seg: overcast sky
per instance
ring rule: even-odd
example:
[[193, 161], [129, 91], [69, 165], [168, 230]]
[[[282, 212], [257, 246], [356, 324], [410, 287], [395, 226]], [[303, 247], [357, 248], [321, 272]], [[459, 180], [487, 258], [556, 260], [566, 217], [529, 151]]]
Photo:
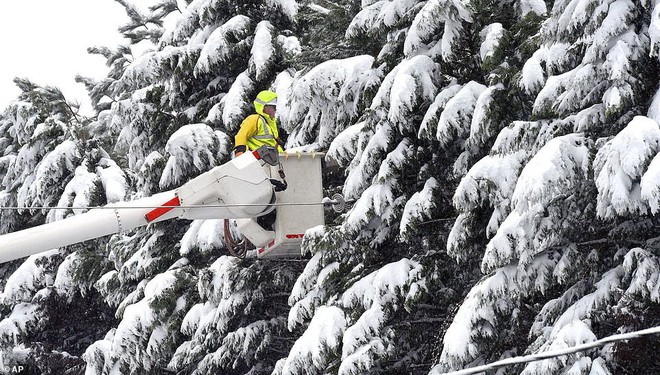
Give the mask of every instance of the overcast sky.
[[0, 110], [4, 109], [11, 100], [15, 99], [19, 92], [12, 80], [16, 77], [25, 77], [40, 85], [58, 86], [69, 100], [83, 102], [86, 95], [84, 86], [74, 81], [76, 74], [97, 78], [103, 78], [108, 70], [103, 57], [88, 55], [86, 48], [94, 45], [113, 47], [122, 42], [117, 28], [128, 20], [122, 6], [111, 0], [6, 0], [0, 12]]

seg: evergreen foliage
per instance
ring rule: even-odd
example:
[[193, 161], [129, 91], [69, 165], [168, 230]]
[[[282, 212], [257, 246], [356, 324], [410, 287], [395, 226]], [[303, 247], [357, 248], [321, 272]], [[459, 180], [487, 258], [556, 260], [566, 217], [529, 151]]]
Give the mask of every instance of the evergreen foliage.
[[[541, 353], [593, 341], [613, 334], [659, 325], [660, 221], [660, 100], [657, 45], [660, 40], [660, 3], [648, 0], [343, 0], [157, 1], [147, 10], [128, 0], [117, 0], [127, 11], [126, 25], [120, 29], [128, 45], [90, 48], [89, 52], [105, 57], [110, 70], [103, 81], [77, 77], [88, 89], [96, 116], [87, 119], [54, 88], [38, 86], [23, 78], [15, 81], [23, 93], [0, 114], [0, 206], [21, 208], [0, 211], [0, 234], [76, 215], [86, 207], [149, 196], [175, 187], [229, 159], [233, 136], [259, 90], [272, 89], [278, 93], [278, 117], [290, 150], [326, 151], [326, 160], [338, 165], [325, 171], [326, 192], [341, 191], [351, 204], [350, 210], [305, 233], [302, 261], [241, 260], [224, 255], [224, 220], [171, 221], [47, 252], [0, 266], [0, 347], [3, 364], [25, 364], [33, 373], [140, 374], [310, 374], [443, 373], [524, 354]], [[657, 372], [656, 338], [610, 344], [600, 349], [501, 369], [502, 374], [604, 374]], [[45, 210], [43, 206], [64, 206], [66, 210]]]

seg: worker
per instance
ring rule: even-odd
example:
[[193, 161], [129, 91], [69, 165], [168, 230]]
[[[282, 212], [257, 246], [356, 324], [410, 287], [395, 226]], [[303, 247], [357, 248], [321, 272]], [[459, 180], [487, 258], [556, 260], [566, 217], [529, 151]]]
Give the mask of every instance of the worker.
[[241, 123], [240, 129], [235, 137], [235, 145], [234, 152], [237, 157], [248, 150], [252, 151], [264, 145], [276, 147], [279, 152], [283, 152], [277, 124], [275, 119], [277, 104], [277, 94], [268, 90], [259, 92], [254, 102], [256, 113], [249, 116]]

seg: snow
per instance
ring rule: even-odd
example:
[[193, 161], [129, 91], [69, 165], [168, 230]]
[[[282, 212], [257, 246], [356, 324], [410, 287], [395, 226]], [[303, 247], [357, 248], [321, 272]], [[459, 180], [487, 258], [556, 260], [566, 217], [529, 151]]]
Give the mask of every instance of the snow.
[[254, 89], [255, 83], [246, 72], [240, 73], [225, 96], [223, 96], [219, 103], [213, 106], [209, 112], [207, 120], [212, 122], [224, 124], [228, 129], [233, 131], [238, 129], [248, 110], [253, 108], [251, 104], [253, 99], [249, 95]]
[[255, 66], [255, 79], [258, 81], [263, 81], [268, 75], [274, 62], [274, 57], [275, 51], [273, 45], [273, 34], [274, 28], [269, 21], [262, 21], [257, 24], [254, 37], [254, 41], [251, 50], [251, 57], [250, 62]]
[[56, 196], [59, 185], [65, 178], [75, 170], [80, 158], [80, 152], [73, 141], [67, 140], [59, 144], [40, 161], [30, 183], [24, 183], [19, 190], [19, 198], [17, 202], [19, 206], [46, 206], [56, 204]]
[[439, 116], [443, 110], [448, 101], [456, 95], [464, 86], [459, 85], [454, 82], [451, 82], [436, 95], [432, 104], [430, 105], [423, 118], [418, 132], [418, 136], [433, 139], [437, 131], [437, 124]]
[[224, 237], [224, 220], [220, 219], [216, 220], [194, 220], [180, 241], [181, 247], [179, 252], [183, 256], [189, 255], [194, 248], [198, 248], [203, 253], [207, 253], [224, 247], [223, 239]]
[[535, 255], [561, 240], [561, 224], [548, 223], [544, 218], [552, 215], [543, 213], [551, 207], [553, 201], [570, 197], [580, 191], [583, 183], [587, 178], [590, 165], [589, 150], [586, 146], [584, 136], [572, 134], [566, 136], [558, 137], [547, 143], [525, 166], [519, 176], [511, 198], [511, 206], [513, 210], [502, 223], [488, 245], [482, 263], [482, 268], [487, 272], [518, 259], [521, 265], [527, 265]]
[[316, 142], [323, 148], [327, 147], [337, 134], [356, 117], [362, 103], [365, 90], [379, 82], [379, 75], [378, 70], [372, 68], [374, 57], [366, 55], [361, 55], [344, 59], [329, 60], [317, 65], [304, 75], [297, 74], [290, 85], [286, 85], [287, 77], [283, 77], [285, 82], [277, 82], [278, 93], [283, 92], [284, 111], [278, 111], [278, 116], [284, 128], [293, 130], [295, 126], [299, 126], [289, 137], [287, 148], [309, 144]]
[[[624, 215], [637, 212], [645, 213], [648, 209], [641, 198], [641, 188], [638, 182], [653, 159], [660, 149], [660, 129], [654, 120], [637, 115], [625, 128], [598, 151], [594, 161], [594, 172], [598, 191], [597, 204], [597, 215], [602, 218], [611, 218], [617, 215]], [[653, 199], [653, 175], [649, 175], [645, 182], [646, 199]]]
[[290, 21], [294, 22], [300, 6], [296, 0], [266, 0], [266, 4], [280, 9], [284, 14]]
[[381, 0], [374, 2], [363, 2], [362, 8], [358, 14], [354, 16], [346, 31], [346, 37], [351, 38], [355, 37], [362, 33], [371, 34], [376, 32], [376, 30], [386, 27], [390, 27], [396, 24], [412, 7], [416, 5], [417, 0], [403, 0], [397, 1]]
[[660, 301], [660, 286], [657, 282], [660, 275], [660, 262], [658, 258], [649, 251], [639, 248], [633, 248], [624, 256], [623, 267], [625, 274], [625, 280], [630, 280], [629, 286], [624, 292], [632, 298], [637, 298], [641, 297], [655, 302]]
[[[391, 86], [388, 92], [383, 92], [379, 90], [371, 106], [373, 109], [383, 102], [389, 102], [388, 120], [394, 123], [405, 123], [409, 118], [415, 106], [424, 101], [429, 101], [433, 99], [437, 92], [437, 88], [434, 83], [436, 80], [435, 75], [439, 68], [437, 64], [429, 57], [420, 55], [399, 63], [385, 79], [386, 82], [392, 80]], [[388, 95], [387, 99], [382, 98], [382, 95]], [[385, 81], [382, 87], [387, 87]]]
[[107, 158], [103, 158], [99, 161], [99, 165], [96, 169], [96, 172], [99, 177], [105, 192], [105, 196], [108, 203], [114, 203], [124, 201], [128, 187], [128, 183], [125, 175], [121, 168], [112, 160]]
[[[465, 298], [443, 338], [444, 345], [439, 362], [447, 364], [451, 368], [461, 368], [463, 363], [468, 363], [479, 355], [479, 350], [474, 341], [473, 335], [492, 336], [492, 327], [496, 325], [495, 316], [495, 306], [488, 302], [495, 298], [490, 295], [499, 291], [504, 291], [504, 286], [515, 275], [515, 267], [506, 267], [500, 269], [493, 275], [482, 281], [473, 287]], [[479, 322], [483, 322], [478, 330], [472, 328]], [[435, 367], [431, 373], [435, 373]]]
[[53, 284], [53, 276], [47, 268], [48, 259], [59, 254], [58, 249], [52, 250], [33, 255], [27, 258], [6, 280], [3, 291], [0, 294], [0, 303], [7, 305], [11, 305], [23, 302], [30, 302], [36, 293], [43, 288]]
[[[88, 171], [87, 166], [83, 165], [76, 168], [73, 177], [66, 185], [57, 205], [57, 207], [72, 207], [74, 214], [84, 213], [85, 209], [75, 209], [75, 207], [90, 207], [91, 203], [92, 195], [95, 191], [98, 181], [97, 175]], [[67, 215], [67, 210], [54, 209], [49, 211], [47, 218], [47, 222], [51, 222], [64, 219]]]
[[656, 45], [660, 43], [660, 3], [657, 3], [654, 7], [651, 16], [651, 21], [649, 26], [648, 31], [650, 38], [650, 49], [649, 56], [656, 56], [658, 55], [655, 49]]
[[432, 216], [435, 205], [433, 202], [433, 196], [435, 191], [439, 186], [438, 181], [432, 177], [426, 181], [422, 190], [413, 194], [404, 207], [399, 227], [399, 231], [400, 235], [404, 235], [409, 230], [408, 226], [417, 221], [418, 222], [424, 219]]
[[306, 266], [302, 274], [297, 280], [289, 297], [289, 304], [292, 305], [288, 318], [288, 326], [291, 331], [301, 325], [305, 320], [313, 317], [317, 308], [321, 305], [322, 300], [324, 296], [318, 288], [329, 277], [336, 274], [339, 269], [340, 264], [337, 262], [332, 262], [328, 264], [321, 263], [324, 255], [320, 252], [313, 256]]
[[526, 16], [530, 12], [536, 13], [538, 15], [542, 15], [546, 14], [547, 10], [545, 2], [542, 0], [521, 0], [519, 4], [522, 16]]
[[483, 62], [485, 59], [494, 55], [496, 49], [499, 45], [500, 41], [504, 34], [504, 29], [501, 23], [493, 23], [486, 26], [480, 33], [480, 37], [482, 41], [480, 48], [480, 57]]
[[144, 87], [157, 81], [162, 73], [160, 64], [159, 53], [155, 51], [149, 51], [140, 55], [127, 67], [122, 76], [121, 80], [135, 87]]
[[209, 73], [218, 65], [227, 62], [231, 57], [233, 49], [230, 40], [241, 39], [240, 36], [244, 36], [248, 32], [251, 21], [248, 17], [241, 15], [237, 15], [232, 18], [216, 29], [210, 34], [202, 49], [194, 69], [195, 74]]
[[203, 124], [192, 124], [186, 125], [178, 129], [169, 139], [165, 147], [166, 152], [170, 154], [163, 172], [159, 183], [162, 189], [170, 186], [178, 186], [185, 181], [184, 178], [199, 174], [206, 171], [219, 164], [220, 155], [218, 151], [222, 148], [214, 130], [207, 125]]
[[448, 100], [439, 118], [436, 137], [442, 145], [447, 145], [456, 138], [463, 139], [468, 137], [473, 115], [480, 94], [487, 89], [487, 87], [474, 81], [470, 81], [457, 92], [452, 98]]
[[341, 338], [346, 328], [346, 318], [343, 311], [339, 308], [334, 306], [321, 306], [316, 312], [304, 333], [297, 339], [284, 363], [280, 365], [278, 374], [284, 375], [297, 374], [299, 369], [306, 369], [310, 372], [317, 372], [325, 368], [326, 364], [327, 353], [336, 351], [339, 347], [341, 343]]
[[326, 159], [334, 160], [342, 167], [346, 167], [355, 156], [357, 152], [357, 147], [358, 139], [365, 125], [365, 122], [361, 122], [350, 126], [336, 136], [330, 145], [326, 154]]
[[404, 42], [404, 52], [405, 56], [410, 57], [415, 51], [421, 47], [422, 41], [428, 39], [440, 24], [444, 23], [444, 33], [442, 37], [442, 55], [446, 60], [451, 54], [451, 49], [454, 38], [462, 32], [462, 22], [472, 22], [472, 15], [467, 6], [466, 1], [460, 0], [452, 0], [448, 1], [440, 0], [430, 0], [424, 4], [422, 8], [416, 15], [409, 29]]

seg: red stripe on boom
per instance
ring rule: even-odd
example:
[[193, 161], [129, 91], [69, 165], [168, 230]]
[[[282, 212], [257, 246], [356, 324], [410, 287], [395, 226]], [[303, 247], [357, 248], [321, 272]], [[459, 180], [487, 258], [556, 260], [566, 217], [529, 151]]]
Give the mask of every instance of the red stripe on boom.
[[147, 222], [151, 222], [161, 216], [172, 210], [174, 208], [180, 205], [180, 199], [176, 196], [170, 200], [165, 203], [160, 207], [156, 208], [149, 212], [145, 216]]

